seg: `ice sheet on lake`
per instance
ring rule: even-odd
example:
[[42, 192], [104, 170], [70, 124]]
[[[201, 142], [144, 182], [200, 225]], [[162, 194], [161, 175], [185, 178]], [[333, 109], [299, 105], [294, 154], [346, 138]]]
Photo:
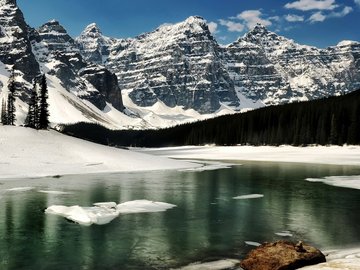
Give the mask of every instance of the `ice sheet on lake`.
[[253, 199], [261, 198], [265, 196], [262, 194], [249, 194], [247, 195], [242, 195], [234, 197], [233, 198], [233, 199], [238, 200]]
[[335, 250], [323, 253], [326, 254], [327, 258], [327, 262], [312, 266], [305, 267], [300, 269], [307, 270], [360, 270], [360, 248], [355, 249]]
[[118, 204], [114, 202], [105, 202], [95, 203], [93, 207], [70, 206], [56, 205], [51, 206], [46, 209], [45, 213], [49, 214], [58, 215], [82, 225], [89, 226], [93, 224], [101, 225], [106, 224], [110, 222], [121, 214], [140, 213], [158, 212], [162, 212], [177, 206], [175, 205], [162, 202], [156, 202], [145, 200], [136, 200]]
[[[179, 171], [194, 172], [199, 172], [215, 170], [224, 169], [228, 169], [235, 165], [237, 166], [241, 164], [233, 164], [221, 162], [207, 162], [202, 164], [204, 164], [204, 165], [200, 167], [191, 168], [179, 170]], [[193, 162], [197, 163], [199, 161], [188, 160], [188, 162]]]
[[204, 269], [218, 270], [229, 269], [235, 267], [240, 262], [239, 260], [231, 259], [225, 259], [216, 261], [211, 262], [201, 263], [195, 263], [178, 269], [181, 270], [206, 270]]
[[359, 175], [355, 175], [353, 176], [332, 176], [321, 178], [308, 178], [305, 180], [312, 182], [322, 182], [329, 185], [340, 187], [356, 189], [360, 189], [360, 177]]

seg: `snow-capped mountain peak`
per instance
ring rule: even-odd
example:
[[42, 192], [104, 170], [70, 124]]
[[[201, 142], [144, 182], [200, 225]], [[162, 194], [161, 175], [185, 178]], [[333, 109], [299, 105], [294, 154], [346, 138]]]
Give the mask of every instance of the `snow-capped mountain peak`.
[[96, 23], [92, 23], [88, 25], [81, 34], [80, 36], [90, 36], [97, 37], [102, 36], [102, 33], [99, 27]]

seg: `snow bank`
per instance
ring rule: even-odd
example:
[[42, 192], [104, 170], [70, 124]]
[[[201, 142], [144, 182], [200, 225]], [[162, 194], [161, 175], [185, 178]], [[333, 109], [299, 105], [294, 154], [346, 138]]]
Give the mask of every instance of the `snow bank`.
[[308, 178], [305, 180], [312, 182], [322, 182], [328, 185], [332, 185], [333, 186], [349, 188], [356, 189], [360, 189], [360, 178], [359, 174], [354, 176], [332, 176], [321, 178]]
[[51, 176], [69, 174], [104, 173], [111, 172], [140, 171], [174, 169], [183, 169], [196, 167], [201, 165], [182, 161], [178, 161], [160, 157], [156, 157], [131, 151], [104, 146], [71, 137], [52, 131], [39, 131], [31, 129], [19, 127], [0, 126], [0, 178], [13, 178], [36, 177]]
[[312, 266], [305, 267], [300, 269], [307, 270], [360, 270], [360, 249], [358, 248], [359, 249], [354, 249], [338, 250], [327, 252], [327, 262], [325, 263], [320, 264]]
[[77, 205], [73, 206], [54, 205], [49, 207], [44, 212], [48, 214], [58, 215], [64, 217], [81, 225], [89, 226], [93, 224], [101, 225], [109, 223], [121, 214], [140, 213], [162, 212], [177, 206], [175, 205], [162, 202], [156, 202], [145, 200], [138, 200], [134, 201], [131, 201], [116, 205], [116, 202], [107, 202], [95, 203], [93, 207], [81, 207]]
[[153, 149], [137, 149], [136, 151], [162, 156], [185, 159], [223, 160], [238, 160], [261, 161], [287, 162], [344, 165], [360, 165], [360, 146], [333, 146], [327, 147], [323, 146], [305, 147], [279, 146], [281, 147], [263, 146], [258, 147], [250, 146], [238, 146], [230, 147], [208, 146], [188, 146], [184, 147], [161, 148]]

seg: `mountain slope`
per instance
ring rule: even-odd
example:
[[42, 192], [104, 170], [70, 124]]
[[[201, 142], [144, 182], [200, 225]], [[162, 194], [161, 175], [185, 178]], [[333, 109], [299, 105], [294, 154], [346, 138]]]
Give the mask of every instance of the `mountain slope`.
[[[27, 102], [33, 81], [42, 73], [46, 73], [50, 82], [49, 90], [54, 92], [50, 101], [50, 109], [54, 115], [51, 120], [53, 124], [86, 121], [99, 123], [111, 128], [158, 128], [266, 106], [313, 99], [350, 92], [360, 87], [360, 43], [356, 42], [344, 41], [333, 47], [322, 49], [298, 44], [293, 41], [269, 31], [264, 27], [259, 25], [229, 46], [220, 46], [211, 33], [205, 20], [197, 16], [190, 17], [184, 21], [174, 24], [165, 24], [153, 31], [130, 39], [119, 39], [104, 36], [96, 24], [89, 25], [78, 38], [72, 39], [58, 21], [51, 21], [36, 29], [30, 28], [26, 23], [23, 15], [16, 4], [16, 0], [0, 0], [0, 100], [6, 100], [8, 79], [13, 69], [17, 85], [17, 112], [18, 124], [23, 124], [27, 111]], [[64, 116], [59, 115], [61, 111], [65, 112]]]

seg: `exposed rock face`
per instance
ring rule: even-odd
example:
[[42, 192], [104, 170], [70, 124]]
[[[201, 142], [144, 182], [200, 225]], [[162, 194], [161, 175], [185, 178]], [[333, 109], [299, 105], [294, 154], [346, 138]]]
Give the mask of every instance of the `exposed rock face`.
[[326, 261], [324, 254], [322, 254], [320, 250], [300, 242], [296, 244], [284, 241], [280, 241], [273, 243], [266, 243], [251, 251], [247, 256], [239, 265], [246, 270], [294, 270], [306, 266], [318, 264]]
[[209, 31], [205, 20], [199, 17], [191, 17], [181, 23], [162, 26], [150, 33], [144, 34], [132, 40], [116, 40], [104, 37], [94, 24], [89, 26], [77, 40], [83, 55], [88, 59], [96, 63], [106, 59], [103, 63], [118, 76], [121, 89], [126, 89], [132, 101], [140, 107], [150, 106], [160, 100], [170, 107], [178, 105], [187, 108], [192, 108], [202, 113], [215, 112], [222, 103], [235, 109], [247, 102], [244, 98], [270, 105], [313, 99], [350, 92], [360, 87], [360, 70], [359, 66], [360, 42], [343, 42], [333, 47], [322, 49], [298, 44], [291, 40], [276, 34], [259, 25], [231, 45], [224, 47], [219, 46]]
[[199, 17], [190, 17], [186, 21], [173, 25], [162, 26], [153, 32], [136, 37], [124, 50], [112, 51], [106, 63], [109, 68], [118, 76], [121, 89], [130, 89], [130, 97], [134, 103], [140, 106], [151, 106], [159, 100], [163, 102], [169, 107], [182, 106], [186, 109], [192, 108], [202, 113], [211, 113], [220, 108], [220, 102], [235, 108], [239, 106], [239, 101], [236, 95], [233, 84], [222, 62], [220, 47], [210, 33], [205, 20]]
[[[121, 93], [116, 75], [107, 70], [105, 67], [97, 65], [90, 65], [80, 70], [79, 75], [84, 78], [89, 82], [97, 89], [98, 89], [102, 96], [104, 96], [106, 100], [111, 100], [113, 106], [120, 111], [124, 111], [124, 106], [122, 100]], [[97, 104], [96, 100], [91, 101], [98, 107], [105, 107], [106, 104]]]
[[14, 66], [14, 69], [23, 73], [24, 79], [30, 82], [38, 75], [40, 74], [39, 66], [31, 50], [31, 46], [28, 37], [28, 32], [29, 28], [24, 19], [23, 14], [16, 4], [16, 0], [0, 0], [0, 61], [6, 65]]
[[360, 72], [359, 65], [360, 43], [356, 42], [343, 42], [334, 47], [322, 49], [298, 44], [291, 40], [269, 31], [263, 26], [257, 25], [253, 30], [225, 49], [229, 70], [235, 84], [241, 88], [244, 95], [250, 98], [260, 98], [266, 104], [278, 104], [301, 100], [309, 100], [333, 95], [337, 95], [350, 92], [360, 87]]
[[101, 110], [105, 108], [107, 101], [113, 104], [115, 108], [121, 111], [124, 109], [122, 102], [121, 92], [118, 86], [115, 76], [103, 67], [95, 65], [90, 65], [84, 60], [76, 43], [67, 33], [65, 29], [56, 21], [50, 21], [42, 26], [36, 31], [34, 30], [31, 37], [33, 49], [38, 60], [42, 65], [44, 69], [48, 74], [56, 76], [64, 87], [69, 91], [81, 98], [88, 100]]
[[75, 39], [75, 41], [80, 49], [81, 53], [86, 61], [98, 64], [104, 64], [108, 58], [110, 53], [110, 48], [113, 52], [119, 50], [121, 51], [125, 49], [131, 41], [131, 39], [117, 39], [104, 36], [101, 31], [99, 27], [94, 23], [87, 26], [80, 36]]

